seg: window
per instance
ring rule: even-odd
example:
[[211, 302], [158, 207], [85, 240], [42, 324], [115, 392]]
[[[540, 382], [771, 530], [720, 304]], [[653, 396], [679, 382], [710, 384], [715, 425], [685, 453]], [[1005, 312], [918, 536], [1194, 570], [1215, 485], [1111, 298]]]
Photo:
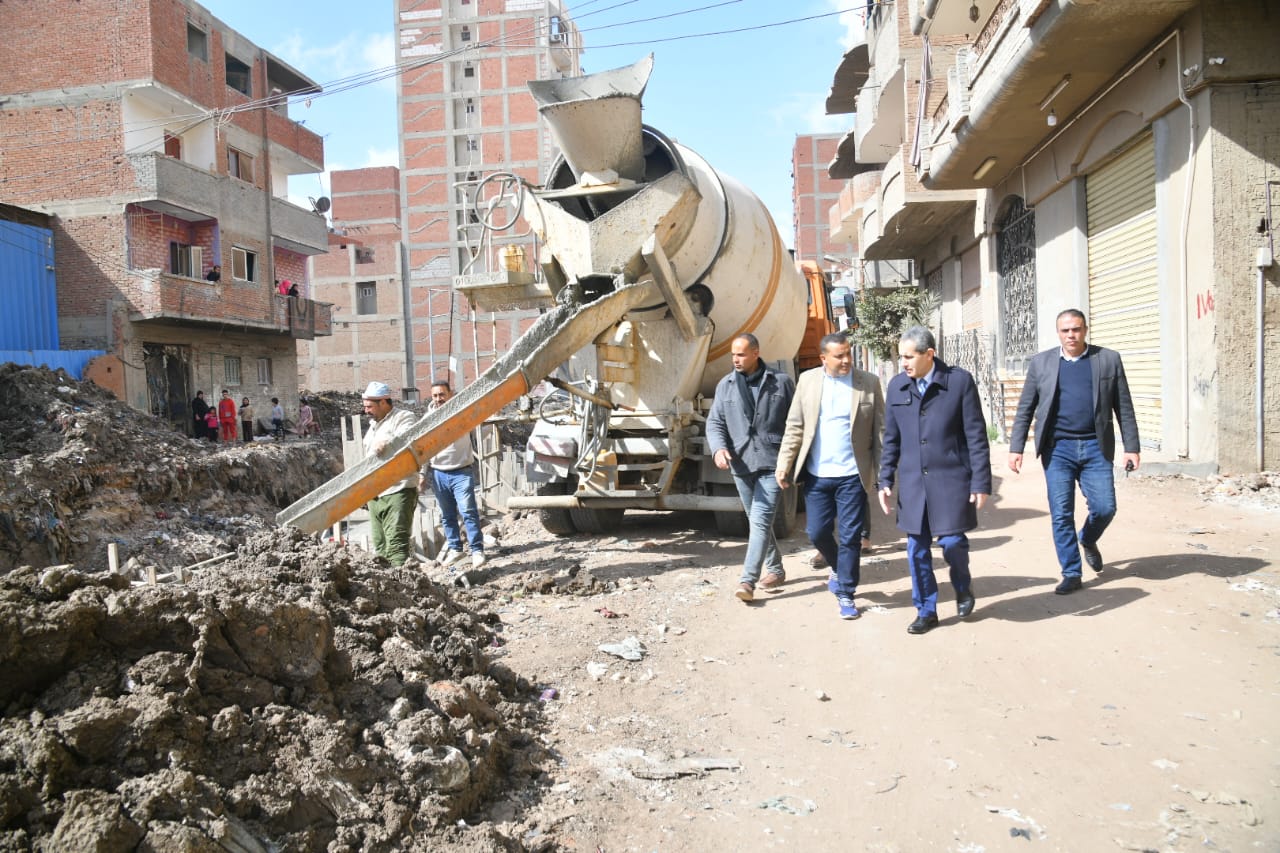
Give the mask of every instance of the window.
[[180, 137], [165, 131], [164, 136], [163, 147], [165, 155], [177, 159], [181, 159], [182, 155], [182, 142]]
[[236, 356], [224, 356], [224, 383], [233, 386], [239, 386], [241, 383], [241, 358]]
[[239, 247], [232, 247], [232, 259], [233, 263], [232, 276], [234, 280], [245, 281], [256, 281], [256, 253]]
[[234, 148], [228, 147], [228, 174], [233, 177], [249, 183], [253, 183], [253, 157]]
[[357, 300], [356, 313], [359, 315], [369, 315], [377, 313], [376, 282], [357, 282]]
[[202, 267], [202, 247], [171, 241], [170, 246], [169, 272], [174, 275], [192, 278], [199, 277]]
[[230, 54], [225, 54], [225, 74], [227, 86], [247, 96], [251, 95], [252, 83], [252, 76], [250, 67], [246, 64]]
[[467, 140], [467, 151], [478, 151], [479, 147], [478, 140], [474, 137], [469, 137]]
[[460, 37], [461, 41], [466, 42], [471, 41], [471, 32], [469, 28], [465, 26], [461, 28]]
[[467, 99], [465, 103], [465, 112], [468, 114], [474, 114], [475, 110], [475, 104], [474, 99]]
[[463, 76], [466, 78], [475, 78], [475, 69], [473, 65], [467, 63], [463, 70]]
[[549, 42], [554, 44], [563, 42], [565, 37], [561, 16], [553, 15], [549, 19]]
[[257, 361], [258, 384], [263, 385], [272, 385], [272, 359], [268, 357], [259, 357]]
[[355, 252], [356, 264], [368, 264], [375, 262], [375, 256], [374, 249], [370, 247], [356, 247]]
[[208, 58], [208, 42], [206, 33], [198, 27], [188, 21], [187, 28], [187, 49], [190, 56], [207, 62]]

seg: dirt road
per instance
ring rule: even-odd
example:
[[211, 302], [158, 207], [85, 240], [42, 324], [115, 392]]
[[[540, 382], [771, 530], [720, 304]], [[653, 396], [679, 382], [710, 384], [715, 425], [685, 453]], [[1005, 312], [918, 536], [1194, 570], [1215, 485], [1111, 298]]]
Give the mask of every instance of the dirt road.
[[[546, 542], [526, 518], [510, 565], [554, 571], [573, 565], [620, 586], [612, 593], [578, 597], [489, 593], [505, 624], [506, 662], [540, 686], [556, 688], [546, 740], [561, 760], [543, 797], [497, 804], [488, 817], [519, 822], [525, 843], [550, 838], [568, 850], [1018, 850], [1028, 843], [1049, 850], [1280, 850], [1280, 774], [1276, 738], [1280, 709], [1280, 604], [1276, 512], [1205, 502], [1191, 479], [1135, 477], [1118, 482], [1119, 518], [1101, 544], [1108, 567], [1072, 596], [1052, 594], [1058, 579], [1039, 465], [1019, 475], [997, 468], [996, 496], [972, 538], [977, 609], [969, 621], [958, 623], [945, 571], [939, 571], [941, 627], [922, 637], [905, 633], [913, 614], [901, 537], [876, 509], [875, 553], [864, 562], [859, 621], [842, 622], [822, 572], [809, 568], [803, 532], [784, 543], [789, 579], [782, 591], [747, 606], [731, 597], [744, 545], [663, 515], [636, 516], [614, 537]], [[645, 657], [630, 663], [596, 648], [632, 636], [643, 642]]]

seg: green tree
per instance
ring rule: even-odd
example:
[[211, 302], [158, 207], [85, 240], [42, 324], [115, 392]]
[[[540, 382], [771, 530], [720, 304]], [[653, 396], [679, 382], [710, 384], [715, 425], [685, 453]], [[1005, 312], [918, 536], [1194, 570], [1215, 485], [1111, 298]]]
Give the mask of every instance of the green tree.
[[928, 292], [916, 287], [903, 287], [890, 289], [863, 290], [857, 303], [858, 328], [850, 335], [854, 344], [865, 347], [880, 360], [896, 361], [901, 334], [912, 325], [924, 325], [934, 308], [934, 300]]

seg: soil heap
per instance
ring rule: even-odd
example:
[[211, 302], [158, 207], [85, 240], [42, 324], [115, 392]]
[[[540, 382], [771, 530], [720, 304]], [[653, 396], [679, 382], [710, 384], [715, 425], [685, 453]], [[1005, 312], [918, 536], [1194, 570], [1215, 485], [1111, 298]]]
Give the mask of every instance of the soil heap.
[[186, 437], [162, 420], [134, 410], [94, 384], [76, 382], [61, 371], [5, 363], [0, 366], [0, 572], [25, 564], [41, 566], [68, 563], [85, 570], [106, 569], [106, 544], [119, 543], [122, 561], [134, 556], [144, 564], [173, 569], [230, 551], [252, 534], [267, 529], [265, 520], [342, 470], [338, 453], [325, 443], [293, 441], [214, 444]]
[[514, 778], [537, 772], [526, 683], [485, 654], [496, 642], [484, 617], [459, 605], [414, 567], [391, 569], [382, 559], [285, 529], [252, 536], [227, 563], [195, 573], [188, 583], [139, 585], [115, 575], [23, 567], [0, 579], [0, 850], [293, 851], [458, 850], [525, 849], [490, 825], [473, 828], [454, 824]]

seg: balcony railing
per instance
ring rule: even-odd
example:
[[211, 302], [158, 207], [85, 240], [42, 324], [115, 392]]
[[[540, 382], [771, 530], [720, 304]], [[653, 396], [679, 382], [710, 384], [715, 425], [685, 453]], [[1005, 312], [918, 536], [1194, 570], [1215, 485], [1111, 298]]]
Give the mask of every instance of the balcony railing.
[[[228, 327], [287, 334], [294, 338], [308, 339], [332, 334], [332, 304], [306, 299], [267, 294], [256, 286], [242, 283], [214, 282], [175, 275], [152, 269], [132, 271], [132, 306], [137, 320], [154, 320], [203, 326]], [[250, 288], [229, 298], [229, 289]]]

